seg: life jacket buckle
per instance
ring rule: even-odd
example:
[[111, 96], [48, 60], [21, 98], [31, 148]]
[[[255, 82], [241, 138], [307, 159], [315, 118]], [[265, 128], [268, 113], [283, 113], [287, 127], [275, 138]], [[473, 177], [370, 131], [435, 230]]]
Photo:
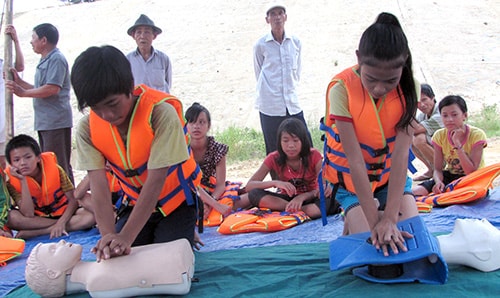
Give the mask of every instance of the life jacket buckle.
[[368, 165], [367, 169], [370, 170], [375, 170], [384, 169], [385, 167], [385, 163], [369, 163], [371, 164], [366, 164]]
[[124, 171], [124, 175], [127, 177], [132, 177], [139, 176], [138, 170], [136, 169], [128, 169]]
[[373, 181], [379, 182], [380, 180], [380, 175], [370, 174], [368, 176], [370, 182], [375, 182]]
[[386, 154], [390, 153], [389, 152], [389, 147], [387, 144], [384, 148], [378, 149], [374, 149], [373, 152], [373, 156], [376, 157]]

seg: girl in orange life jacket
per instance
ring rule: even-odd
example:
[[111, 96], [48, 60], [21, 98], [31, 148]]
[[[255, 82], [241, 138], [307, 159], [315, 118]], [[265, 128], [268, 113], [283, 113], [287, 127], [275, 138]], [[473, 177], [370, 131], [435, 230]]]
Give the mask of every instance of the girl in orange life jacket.
[[413, 188], [414, 195], [419, 196], [426, 195], [431, 192], [438, 194], [442, 192], [447, 184], [457, 179], [473, 172], [480, 168], [484, 167], [483, 149], [487, 146], [486, 135], [482, 129], [466, 124], [467, 114], [467, 106], [465, 101], [462, 97], [454, 95], [449, 95], [441, 100], [438, 107], [445, 127], [439, 130], [433, 135], [432, 140], [434, 151], [434, 170], [432, 178], [421, 183]]
[[[382, 248], [384, 255], [388, 255], [389, 247], [395, 254], [401, 250], [405, 251], [404, 238], [413, 236], [399, 230], [396, 225], [397, 221], [418, 215], [411, 191], [411, 180], [407, 175], [407, 165], [413, 130], [410, 124], [414, 118], [417, 106], [417, 87], [412, 74], [412, 60], [406, 37], [397, 18], [390, 13], [381, 13], [373, 24], [363, 32], [357, 52], [358, 65], [345, 70], [333, 78], [327, 89], [327, 106], [325, 122], [331, 129], [327, 136], [328, 149], [325, 157], [327, 165], [324, 169], [324, 178], [338, 186], [336, 198], [341, 204], [346, 214], [344, 232], [349, 234], [370, 231], [373, 244], [378, 248]], [[375, 198], [381, 203], [378, 208]], [[384, 211], [381, 216], [379, 209]]]
[[[95, 214], [101, 236], [93, 250], [98, 261], [130, 253], [131, 246], [173, 241], [184, 237], [193, 244], [196, 216], [195, 197], [192, 192], [198, 183], [197, 166], [190, 156], [179, 113], [179, 102], [174, 96], [140, 85], [135, 88], [129, 61], [121, 51], [111, 46], [89, 47], [78, 56], [71, 71], [71, 82], [81, 110], [90, 107], [90, 115], [82, 117], [76, 129], [77, 163], [81, 169], [88, 171]], [[110, 203], [111, 195], [106, 177], [105, 163], [107, 159], [112, 166], [114, 174], [119, 175], [123, 191], [127, 191], [127, 195], [134, 206], [125, 208], [115, 227], [113, 208]], [[180, 184], [182, 193], [177, 192], [171, 197], [173, 187], [177, 189]], [[192, 167], [193, 163], [196, 167], [184, 172], [184, 164]], [[180, 174], [177, 179], [170, 174]], [[188, 179], [182, 174], [189, 174]], [[172, 105], [177, 104], [177, 110]]]
[[10, 210], [7, 224], [11, 229], [19, 231], [15, 237], [25, 239], [42, 235], [50, 234], [50, 238], [60, 237], [69, 233], [67, 232], [91, 228], [95, 223], [94, 216], [90, 211], [78, 207], [78, 203], [73, 194], [74, 187], [65, 172], [57, 163], [55, 155], [51, 152], [41, 153], [40, 147], [32, 137], [25, 135], [18, 135], [10, 140], [6, 147], [6, 156], [9, 166], [6, 172], [9, 177], [8, 186], [10, 194], [14, 200], [17, 208]]
[[[255, 207], [269, 208], [274, 211], [285, 211], [292, 212], [303, 211], [311, 218], [317, 218], [321, 216], [319, 204], [319, 190], [317, 178], [322, 166], [322, 157], [319, 151], [311, 147], [306, 127], [302, 122], [294, 118], [288, 118], [283, 121], [278, 128], [277, 142], [277, 150], [269, 154], [256, 172], [249, 180], [246, 187], [248, 193], [241, 196], [241, 201], [246, 202]], [[277, 174], [279, 180], [262, 181], [272, 170]], [[330, 198], [331, 188], [327, 188], [325, 197]], [[265, 189], [277, 188], [279, 192], [272, 192]], [[327, 202], [327, 211], [330, 206], [331, 198]]]

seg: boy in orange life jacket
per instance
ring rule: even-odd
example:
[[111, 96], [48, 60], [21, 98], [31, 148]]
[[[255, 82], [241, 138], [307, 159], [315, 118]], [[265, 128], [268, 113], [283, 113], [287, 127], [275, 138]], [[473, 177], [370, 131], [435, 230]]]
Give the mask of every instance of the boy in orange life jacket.
[[[165, 93], [140, 85], [135, 88], [130, 63], [121, 51], [111, 46], [89, 48], [78, 56], [71, 71], [71, 80], [78, 102], [80, 111], [90, 106], [90, 113], [82, 118], [76, 130], [77, 163], [80, 169], [88, 171], [96, 220], [102, 237], [97, 243], [93, 250], [98, 261], [130, 253], [131, 246], [173, 241], [184, 237], [193, 244], [196, 216], [193, 190], [201, 177], [194, 159], [190, 158], [182, 125], [178, 112], [171, 104], [181, 105], [176, 98]], [[115, 175], [119, 177], [122, 189], [127, 197], [129, 206], [120, 214], [115, 228], [111, 196], [106, 178], [105, 161], [109, 161]], [[183, 174], [182, 179], [170, 175], [171, 171], [177, 171], [181, 165]], [[180, 193], [172, 195], [174, 188], [180, 184], [186, 186]], [[193, 169], [184, 169], [185, 165], [194, 165]]]
[[86, 229], [92, 227], [95, 223], [93, 214], [87, 210], [78, 207], [78, 203], [73, 194], [74, 187], [66, 173], [57, 163], [56, 156], [51, 152], [42, 153], [38, 143], [32, 137], [25, 135], [18, 135], [8, 142], [5, 153], [9, 166], [6, 171], [9, 179], [7, 185], [9, 192], [15, 203], [13, 209], [9, 211], [8, 222], [8, 227], [18, 232], [15, 237], [25, 239], [42, 235], [50, 234], [50, 238], [61, 237], [71, 231]]

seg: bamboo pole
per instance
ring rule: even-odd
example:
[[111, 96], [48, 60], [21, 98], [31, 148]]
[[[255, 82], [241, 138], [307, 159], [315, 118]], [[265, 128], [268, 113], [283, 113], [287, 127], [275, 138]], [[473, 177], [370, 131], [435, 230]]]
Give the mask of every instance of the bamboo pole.
[[[6, 124], [5, 128], [7, 141], [11, 139], [14, 135], [14, 115], [13, 94], [5, 87], [5, 98]], [[5, 79], [12, 80], [13, 76], [9, 69], [13, 66], [12, 59], [13, 61], [12, 48], [12, 39], [10, 35], [4, 34], [4, 59], [3, 70], [5, 75]], [[4, 25], [12, 24], [13, 16], [13, 0], [5, 0], [7, 3], [5, 14]]]

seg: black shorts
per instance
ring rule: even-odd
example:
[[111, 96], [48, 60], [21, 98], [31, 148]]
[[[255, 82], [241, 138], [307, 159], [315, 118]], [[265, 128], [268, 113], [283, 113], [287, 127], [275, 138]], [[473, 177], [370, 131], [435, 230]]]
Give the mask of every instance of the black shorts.
[[[196, 206], [188, 206], [186, 202], [183, 202], [180, 206], [167, 216], [163, 216], [161, 212], [153, 212], [150, 217], [136, 238], [132, 245], [133, 246], [145, 245], [147, 244], [168, 242], [183, 238], [187, 238], [193, 246], [194, 242], [194, 231], [197, 218], [196, 215]], [[127, 221], [134, 207], [127, 207], [120, 212], [120, 216], [115, 226], [116, 232], [119, 233]]]
[[[453, 174], [448, 171], [443, 171], [443, 183], [446, 185], [455, 180], [464, 176], [465, 175], [459, 174]], [[422, 182], [419, 184], [417, 185], [424, 187], [430, 194], [432, 191], [432, 189], [435, 184], [434, 178], [433, 180], [432, 178]]]
[[[286, 194], [278, 193], [270, 191], [263, 189], [252, 189], [248, 194], [250, 203], [255, 207], [259, 207], [260, 201], [264, 196], [269, 195], [285, 200], [289, 202], [294, 198], [289, 196]], [[327, 215], [331, 215], [336, 214], [340, 212], [340, 206], [338, 202], [334, 199], [330, 197], [325, 199], [326, 205]], [[306, 201], [305, 200], [304, 205], [311, 204], [315, 204], [321, 210], [320, 200], [319, 196], [314, 198]]]

